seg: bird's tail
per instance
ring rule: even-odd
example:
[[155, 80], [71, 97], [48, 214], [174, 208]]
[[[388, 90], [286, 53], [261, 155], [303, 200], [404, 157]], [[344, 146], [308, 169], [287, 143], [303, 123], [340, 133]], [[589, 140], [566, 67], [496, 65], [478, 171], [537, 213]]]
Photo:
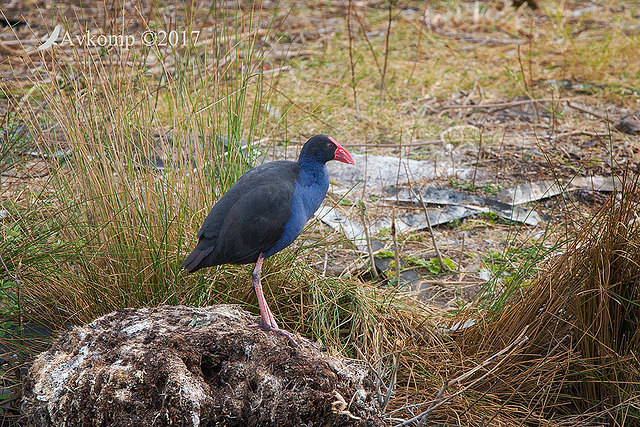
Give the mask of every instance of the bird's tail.
[[187, 270], [191, 273], [203, 268], [211, 266], [203, 262], [207, 256], [211, 254], [215, 246], [213, 245], [201, 245], [202, 239], [196, 247], [186, 258], [181, 265], [181, 266]]

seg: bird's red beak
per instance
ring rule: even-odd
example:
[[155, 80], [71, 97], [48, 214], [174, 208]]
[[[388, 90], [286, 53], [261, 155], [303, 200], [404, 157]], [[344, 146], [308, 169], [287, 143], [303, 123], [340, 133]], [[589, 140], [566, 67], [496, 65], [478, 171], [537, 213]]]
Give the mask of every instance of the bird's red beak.
[[328, 138], [335, 144], [337, 148], [335, 153], [334, 160], [349, 164], [354, 165], [355, 163], [351, 155], [334, 139], [330, 137]]

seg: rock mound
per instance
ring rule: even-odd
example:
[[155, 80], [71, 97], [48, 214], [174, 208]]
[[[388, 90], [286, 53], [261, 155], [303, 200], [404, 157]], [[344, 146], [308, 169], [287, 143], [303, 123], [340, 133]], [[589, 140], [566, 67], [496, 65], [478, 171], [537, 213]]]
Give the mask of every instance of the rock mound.
[[197, 426], [347, 426], [382, 426], [369, 372], [358, 364], [328, 356], [308, 344], [296, 349], [286, 337], [255, 328], [256, 318], [234, 306], [224, 305], [201, 308], [178, 306], [119, 310], [62, 335], [51, 349], [38, 357], [25, 380], [22, 410], [28, 424], [40, 426], [160, 426], [164, 425]]

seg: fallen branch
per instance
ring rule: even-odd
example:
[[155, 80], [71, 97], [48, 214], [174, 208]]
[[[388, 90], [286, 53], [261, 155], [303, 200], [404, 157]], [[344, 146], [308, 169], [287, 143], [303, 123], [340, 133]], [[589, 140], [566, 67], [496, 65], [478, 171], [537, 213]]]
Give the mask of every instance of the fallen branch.
[[566, 103], [568, 107], [572, 108], [585, 113], [589, 114], [602, 120], [608, 121], [608, 117], [605, 116], [595, 112], [589, 110], [583, 107], [573, 104], [570, 100], [566, 100]]
[[420, 200], [424, 212], [427, 225], [434, 249], [440, 265], [441, 271], [445, 271], [449, 269], [447, 265], [444, 262], [440, 251], [437, 245], [433, 231], [428, 214], [428, 210], [423, 200], [421, 192], [417, 194], [414, 192], [412, 188], [409, 188], [412, 193], [417, 200]]
[[[413, 143], [403, 143], [393, 144], [385, 143], [381, 144], [375, 143], [341, 143], [342, 146], [347, 147], [354, 147], [389, 148], [412, 147], [417, 147], [436, 144], [445, 143], [446, 141], [439, 139], [437, 140], [425, 140], [417, 141]], [[290, 140], [290, 141], [271, 139], [264, 139], [259, 142], [262, 142], [272, 141], [277, 143], [281, 143], [288, 142], [288, 144], [298, 145], [302, 145], [307, 141], [297, 140]]]
[[567, 101], [568, 103], [571, 99], [561, 98], [557, 99], [553, 98], [544, 98], [540, 99], [532, 99], [499, 103], [486, 104], [470, 105], [450, 105], [439, 107], [444, 110], [453, 109], [469, 109], [480, 108], [484, 109], [495, 108], [504, 108], [531, 103], [554, 102]]

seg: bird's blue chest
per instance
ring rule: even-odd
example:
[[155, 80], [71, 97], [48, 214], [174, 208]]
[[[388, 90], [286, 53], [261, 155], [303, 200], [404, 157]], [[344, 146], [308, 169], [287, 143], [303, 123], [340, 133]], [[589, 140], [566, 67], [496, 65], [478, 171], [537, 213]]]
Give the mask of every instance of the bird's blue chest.
[[326, 195], [329, 185], [329, 179], [327, 169], [323, 166], [311, 171], [301, 171], [295, 188], [293, 200], [299, 205], [295, 209], [300, 211], [294, 212], [292, 204], [292, 217], [300, 214], [303, 218], [303, 226], [319, 207]]
[[320, 164], [319, 167], [305, 168], [301, 168], [296, 182], [290, 210], [290, 218], [284, 227], [283, 234], [276, 244], [271, 248], [265, 251], [263, 255], [265, 258], [278, 252], [291, 244], [296, 239], [303, 229], [306, 223], [313, 215], [319, 207], [323, 200], [327, 192], [329, 185], [329, 179], [328, 172], [324, 164]]

